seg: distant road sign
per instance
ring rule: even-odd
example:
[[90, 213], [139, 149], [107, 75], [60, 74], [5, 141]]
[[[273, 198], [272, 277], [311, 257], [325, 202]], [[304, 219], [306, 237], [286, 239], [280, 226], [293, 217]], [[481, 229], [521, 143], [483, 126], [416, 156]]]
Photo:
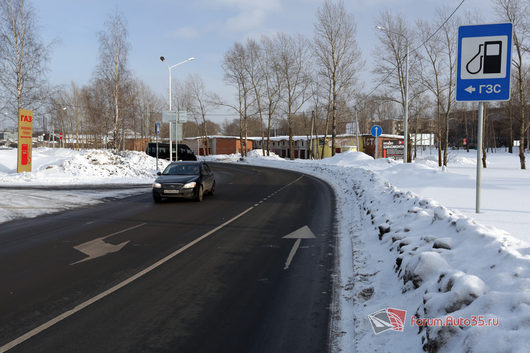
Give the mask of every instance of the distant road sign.
[[184, 123], [188, 121], [187, 112], [188, 111], [178, 111], [178, 122], [180, 123]]
[[162, 114], [162, 121], [165, 122], [176, 122], [177, 116], [177, 112], [173, 111], [163, 111]]
[[373, 125], [370, 131], [372, 136], [377, 137], [379, 137], [382, 133], [382, 127], [378, 125]]
[[160, 124], [161, 123], [157, 122], [155, 124], [155, 132], [156, 134], [160, 134]]
[[502, 23], [500, 24], [474, 25], [460, 26], [458, 32], [458, 46], [456, 96], [456, 101], [501, 101], [510, 99], [510, 83], [512, 40], [513, 27], [512, 23]]

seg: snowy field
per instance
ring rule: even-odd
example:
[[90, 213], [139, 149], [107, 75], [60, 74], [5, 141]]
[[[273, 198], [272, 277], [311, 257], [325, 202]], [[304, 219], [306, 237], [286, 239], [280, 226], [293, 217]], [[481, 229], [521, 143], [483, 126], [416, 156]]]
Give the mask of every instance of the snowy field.
[[[530, 174], [519, 169], [518, 156], [501, 152], [488, 154], [488, 168], [483, 171], [482, 213], [475, 214], [475, 177], [476, 153], [451, 152], [447, 171], [438, 168], [433, 155], [426, 152], [413, 163], [406, 165], [390, 160], [375, 160], [361, 153], [344, 153], [322, 161], [287, 161], [276, 157], [260, 157], [261, 151], [254, 151], [242, 162], [238, 156], [212, 156], [210, 160], [258, 165], [295, 170], [314, 175], [326, 181], [334, 188], [337, 198], [340, 274], [337, 282], [334, 347], [337, 352], [420, 352], [424, 351], [457, 352], [527, 352], [530, 344], [530, 203], [526, 199], [530, 193]], [[83, 151], [35, 149], [33, 155], [34, 173], [16, 175], [16, 150], [0, 150], [0, 186], [10, 186], [0, 189], [0, 221], [58, 210], [62, 201], [69, 207], [76, 207], [75, 192], [64, 190], [31, 190], [31, 197], [4, 196], [13, 192], [12, 188], [31, 185], [60, 185], [124, 183], [133, 184], [151, 183], [156, 172], [153, 159], [141, 153], [127, 153], [115, 155], [102, 151]], [[112, 190], [100, 190], [101, 194], [85, 191], [87, 204], [115, 194]], [[51, 205], [38, 197], [57, 200], [57, 209], [47, 209]], [[64, 193], [49, 197], [48, 192]]]

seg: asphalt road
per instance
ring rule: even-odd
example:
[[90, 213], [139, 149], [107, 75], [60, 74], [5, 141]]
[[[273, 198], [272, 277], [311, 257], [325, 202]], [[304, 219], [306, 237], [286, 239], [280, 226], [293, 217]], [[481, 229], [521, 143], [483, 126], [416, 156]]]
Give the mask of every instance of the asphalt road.
[[[218, 185], [214, 196], [206, 196], [203, 202], [180, 200], [154, 204], [149, 193], [107, 202], [101, 205], [36, 218], [4, 223], [0, 228], [0, 352], [231, 352], [325, 352], [329, 350], [330, 310], [335, 257], [334, 198], [330, 187], [318, 179], [292, 172], [246, 166], [211, 164]], [[315, 235], [315, 239], [302, 239], [294, 250], [297, 240], [282, 237], [307, 225]], [[97, 257], [102, 248], [105, 255]]]

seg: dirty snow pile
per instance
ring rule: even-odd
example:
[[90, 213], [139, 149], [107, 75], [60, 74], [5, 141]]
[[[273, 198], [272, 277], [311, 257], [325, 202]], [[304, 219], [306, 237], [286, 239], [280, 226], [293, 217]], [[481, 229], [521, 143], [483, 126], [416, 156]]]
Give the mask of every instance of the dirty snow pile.
[[[108, 150], [83, 150], [77, 151], [66, 149], [37, 148], [33, 150], [32, 156], [33, 162], [31, 173], [16, 173], [17, 161], [16, 149], [0, 150], [0, 185], [36, 185], [107, 184], [111, 183], [118, 184], [124, 183], [129, 184], [150, 184], [156, 174], [156, 160], [142, 152], [122, 152], [114, 153]], [[160, 160], [160, 168], [166, 167], [167, 161]]]
[[[336, 347], [344, 352], [527, 352], [530, 345], [530, 244], [525, 240], [527, 233], [515, 236], [497, 228], [480, 224], [472, 218], [455, 209], [448, 209], [438, 202], [391, 185], [383, 175], [392, 177], [399, 182], [402, 169], [408, 170], [405, 177], [421, 186], [428, 183], [442, 185], [438, 195], [449, 193], [457, 200], [469, 183], [454, 184], [454, 178], [467, 179], [462, 176], [443, 172], [428, 158], [406, 166], [392, 160], [375, 160], [361, 153], [348, 152], [323, 161], [280, 161], [275, 157], [247, 157], [243, 163], [297, 170], [322, 178], [331, 184], [336, 191], [340, 265], [340, 319], [336, 324]], [[390, 330], [376, 335], [368, 316], [388, 307], [407, 311], [402, 332]], [[504, 189], [504, 198], [510, 199], [520, 194], [530, 194], [529, 175], [523, 174], [527, 181], [525, 189]], [[454, 158], [456, 166], [473, 168], [466, 157]], [[527, 204], [520, 212], [526, 213], [526, 222], [530, 222], [530, 210]], [[520, 176], [519, 171], [512, 169], [516, 178]], [[489, 192], [487, 177], [484, 192]], [[497, 200], [501, 206], [506, 200]]]
[[[32, 173], [16, 173], [17, 163], [17, 149], [0, 149], [0, 223], [19, 218], [35, 217], [40, 215], [83, 206], [97, 204], [108, 198], [125, 197], [140, 192], [145, 192], [147, 188], [131, 188], [143, 185], [149, 188], [156, 175], [156, 165], [155, 159], [141, 152], [125, 152], [115, 153], [104, 150], [85, 150], [75, 151], [68, 149], [34, 148], [32, 155]], [[168, 161], [159, 161], [160, 168], [164, 168]], [[76, 190], [69, 190], [74, 186]], [[126, 188], [115, 189], [122, 186]]]

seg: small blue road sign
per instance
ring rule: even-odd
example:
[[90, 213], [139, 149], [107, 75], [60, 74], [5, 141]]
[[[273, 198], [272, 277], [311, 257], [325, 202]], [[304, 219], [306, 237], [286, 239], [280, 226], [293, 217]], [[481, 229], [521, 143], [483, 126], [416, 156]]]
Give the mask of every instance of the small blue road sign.
[[382, 134], [382, 130], [381, 126], [377, 125], [373, 125], [370, 131], [372, 136], [377, 137], [378, 137]]
[[160, 124], [161, 123], [157, 122], [155, 124], [155, 132], [156, 134], [160, 134]]
[[456, 101], [501, 101], [510, 99], [510, 88], [512, 40], [513, 27], [512, 23], [460, 26], [458, 30], [458, 49], [457, 66]]

